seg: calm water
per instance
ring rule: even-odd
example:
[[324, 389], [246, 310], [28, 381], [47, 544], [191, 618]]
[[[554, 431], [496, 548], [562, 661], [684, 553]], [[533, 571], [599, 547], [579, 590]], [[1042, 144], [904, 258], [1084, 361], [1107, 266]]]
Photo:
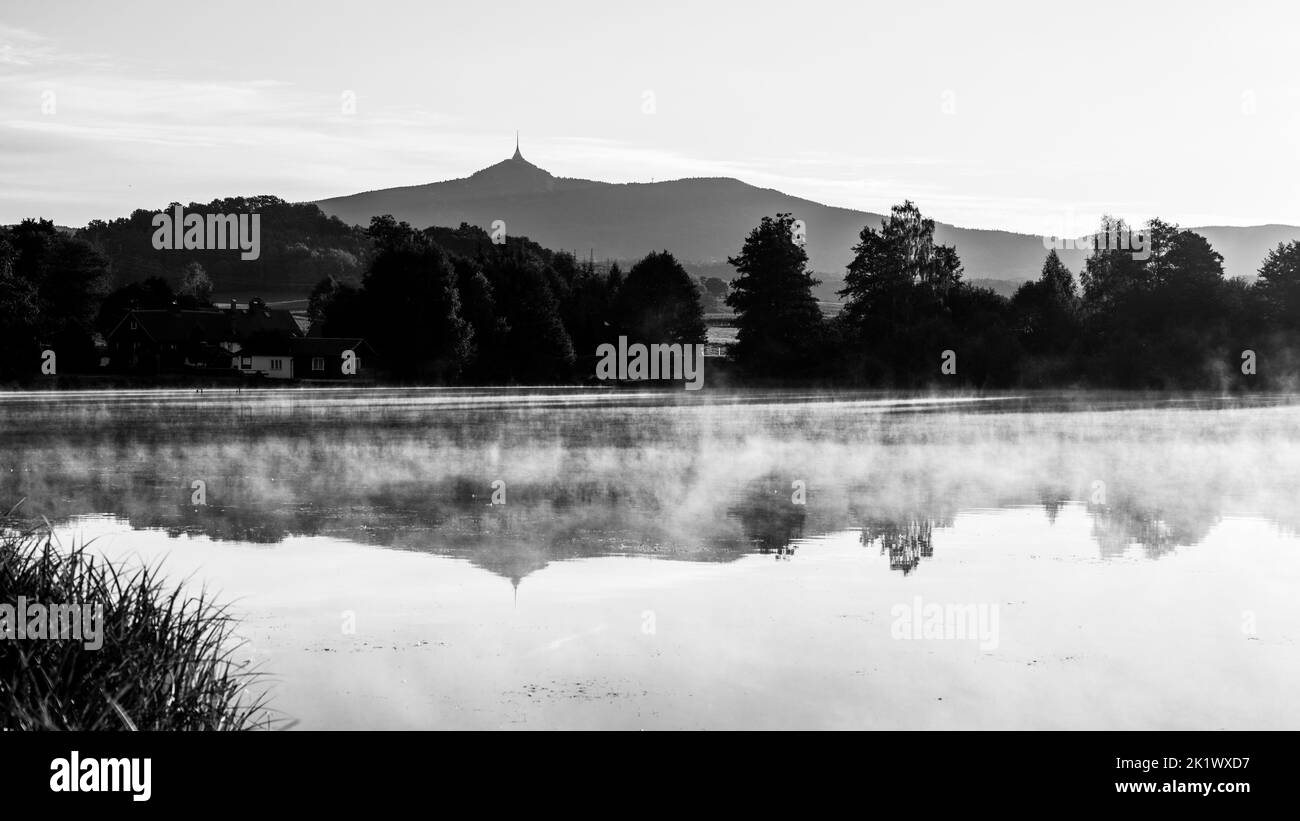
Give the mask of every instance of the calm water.
[[[428, 727], [1299, 728], [1300, 548], [1300, 399], [1139, 399], [1104, 395], [910, 399], [865, 395], [625, 393], [567, 390], [259, 391], [0, 395], [0, 502], [31, 519], [50, 518], [64, 543], [86, 540], [111, 557], [152, 561], [234, 599], [249, 657], [273, 676], [274, 705], [305, 728]], [[207, 504], [192, 503], [200, 480]]]

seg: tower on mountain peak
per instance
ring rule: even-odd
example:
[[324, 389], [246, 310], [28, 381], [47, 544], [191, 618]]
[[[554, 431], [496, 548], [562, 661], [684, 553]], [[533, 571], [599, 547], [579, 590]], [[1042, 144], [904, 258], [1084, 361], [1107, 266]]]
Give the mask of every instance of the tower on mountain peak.
[[519, 133], [517, 130], [516, 135], [516, 149], [512, 158], [512, 159], [517, 160], [524, 160], [520, 151], [519, 144]]

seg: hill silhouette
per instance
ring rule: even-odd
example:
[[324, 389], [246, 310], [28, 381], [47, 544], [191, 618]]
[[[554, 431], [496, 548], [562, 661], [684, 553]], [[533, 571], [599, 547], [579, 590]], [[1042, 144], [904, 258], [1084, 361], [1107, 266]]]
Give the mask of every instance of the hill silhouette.
[[74, 233], [108, 257], [113, 284], [119, 286], [157, 276], [178, 286], [187, 265], [195, 261], [204, 267], [219, 297], [238, 296], [245, 299], [255, 295], [270, 299], [305, 297], [320, 279], [330, 275], [345, 281], [356, 281], [363, 275], [371, 250], [371, 242], [362, 230], [325, 215], [314, 204], [290, 203], [271, 195], [233, 197], [184, 205], [185, 214], [260, 214], [261, 252], [257, 260], [241, 260], [239, 253], [226, 250], [156, 250], [151, 243], [154, 231], [150, 220], [161, 210], [171, 210], [173, 204], [163, 209], [138, 209], [129, 216], [108, 221], [96, 220]]
[[[371, 191], [317, 201], [324, 213], [351, 224], [366, 225], [373, 215], [390, 214], [415, 226], [457, 226], [463, 222], [489, 228], [495, 220], [504, 220], [509, 236], [525, 236], [547, 248], [571, 250], [583, 258], [591, 251], [599, 259], [632, 260], [666, 247], [696, 273], [727, 274], [726, 258], [736, 252], [747, 233], [764, 217], [787, 211], [805, 222], [810, 267], [825, 280], [822, 297], [837, 288], [863, 225], [879, 226], [881, 214], [826, 205], [731, 178], [694, 178], [648, 183], [616, 183], [557, 177], [525, 159], [518, 148], [513, 156], [462, 179]], [[956, 246], [968, 278], [1022, 282], [1038, 276], [1046, 253], [1041, 236], [936, 223], [935, 241]], [[1280, 242], [1300, 238], [1300, 226], [1196, 227], [1224, 256], [1227, 275], [1253, 277], [1268, 251]], [[1061, 260], [1076, 272], [1083, 264], [1082, 250], [1060, 250]]]

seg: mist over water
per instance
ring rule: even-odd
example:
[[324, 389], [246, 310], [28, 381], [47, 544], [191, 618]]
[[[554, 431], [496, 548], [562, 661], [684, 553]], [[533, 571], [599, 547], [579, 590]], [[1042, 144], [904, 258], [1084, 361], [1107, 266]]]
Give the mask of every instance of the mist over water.
[[[26, 521], [51, 520], [63, 540], [91, 538], [106, 554], [151, 559], [238, 597], [254, 658], [279, 679], [277, 706], [309, 726], [749, 726], [1298, 727], [1300, 712], [1281, 696], [1300, 668], [1295, 642], [1300, 610], [1287, 592], [1299, 578], [1300, 405], [1295, 397], [1233, 398], [1041, 394], [974, 397], [546, 389], [299, 390], [0, 395], [0, 502]], [[998, 608], [1000, 640], [992, 651], [969, 641], [912, 641], [891, 634], [892, 609], [919, 601]], [[1219, 697], [1181, 683], [1189, 668], [1222, 685]], [[1250, 710], [1230, 696], [1247, 686], [1257, 700]], [[355, 614], [355, 633], [339, 628], [344, 612]], [[194, 504], [194, 481], [202, 481], [206, 504]], [[505, 504], [491, 504], [499, 480]]]

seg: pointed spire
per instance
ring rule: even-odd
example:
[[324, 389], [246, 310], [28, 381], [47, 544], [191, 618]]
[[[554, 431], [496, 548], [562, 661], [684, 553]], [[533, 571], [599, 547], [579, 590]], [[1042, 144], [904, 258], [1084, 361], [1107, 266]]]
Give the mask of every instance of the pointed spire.
[[519, 143], [519, 133], [517, 129], [516, 134], [516, 150], [513, 155], [512, 159], [517, 160], [523, 160], [520, 150]]

